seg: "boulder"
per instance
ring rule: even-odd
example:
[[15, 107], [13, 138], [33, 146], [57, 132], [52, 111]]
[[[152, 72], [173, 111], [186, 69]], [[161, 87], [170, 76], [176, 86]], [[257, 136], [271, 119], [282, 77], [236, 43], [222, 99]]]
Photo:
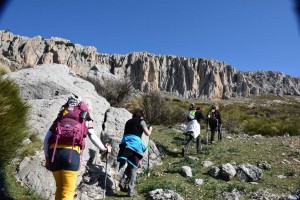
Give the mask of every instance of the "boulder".
[[246, 182], [256, 182], [260, 180], [263, 175], [262, 170], [255, 166], [250, 164], [241, 164], [243, 165], [239, 165], [237, 171], [237, 177], [241, 180], [245, 181]]
[[179, 194], [172, 190], [157, 189], [152, 191], [151, 191], [148, 193], [147, 200], [183, 200], [183, 199]]
[[192, 173], [192, 169], [188, 166], [182, 166], [181, 171], [182, 175], [185, 177], [192, 177], [193, 176]]
[[236, 175], [236, 171], [234, 167], [235, 166], [233, 166], [229, 163], [225, 164], [222, 164], [221, 166], [221, 170], [219, 175], [221, 179], [225, 181], [229, 181]]

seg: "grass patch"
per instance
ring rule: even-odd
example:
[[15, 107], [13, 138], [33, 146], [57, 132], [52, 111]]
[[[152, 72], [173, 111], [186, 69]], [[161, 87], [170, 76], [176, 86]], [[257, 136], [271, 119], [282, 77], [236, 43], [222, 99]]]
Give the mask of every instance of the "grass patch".
[[23, 146], [22, 144], [23, 140], [27, 137], [28, 133], [28, 127], [27, 122], [28, 116], [28, 112], [30, 108], [25, 102], [23, 102], [19, 94], [19, 89], [17, 85], [13, 81], [6, 79], [2, 79], [0, 75], [0, 119], [1, 123], [0, 124], [0, 146], [5, 147], [0, 152], [0, 169], [4, 167], [10, 160], [16, 156], [16, 152]]
[[[298, 178], [300, 174], [298, 163], [292, 160], [299, 157], [298, 149], [300, 148], [300, 138], [294, 137], [271, 137], [263, 138], [241, 137], [230, 135], [233, 139], [227, 139], [225, 133], [222, 141], [212, 145], [203, 144], [203, 153], [196, 155], [196, 145], [194, 142], [188, 152], [188, 156], [198, 157], [197, 161], [181, 156], [181, 149], [184, 145], [174, 141], [175, 138], [184, 140], [184, 136], [174, 127], [169, 128], [161, 126], [155, 126], [151, 137], [155, 142], [164, 143], [164, 151], [172, 152], [172, 154], [164, 153], [163, 160], [163, 164], [152, 169], [150, 177], [144, 176], [140, 177], [137, 189], [140, 195], [137, 199], [143, 199], [149, 191], [160, 188], [165, 189], [171, 189], [177, 192], [185, 199], [217, 199], [221, 197], [224, 192], [240, 191], [241, 199], [247, 199], [246, 193], [255, 192], [261, 189], [270, 190], [275, 194], [290, 194], [298, 188], [299, 190], [299, 182]], [[232, 181], [226, 182], [212, 177], [208, 175], [209, 167], [203, 167], [201, 163], [207, 160], [213, 162], [215, 166], [227, 163], [243, 164], [248, 163], [256, 166], [259, 161], [267, 161], [271, 166], [271, 170], [263, 170], [264, 175], [257, 185], [247, 183], [240, 180], [235, 177]], [[185, 178], [180, 173], [181, 167], [185, 165], [192, 167], [193, 178]], [[195, 179], [203, 179], [204, 184], [200, 186], [194, 184]], [[289, 165], [283, 163], [284, 159], [290, 161]], [[277, 177], [284, 174], [287, 178], [283, 179]]]

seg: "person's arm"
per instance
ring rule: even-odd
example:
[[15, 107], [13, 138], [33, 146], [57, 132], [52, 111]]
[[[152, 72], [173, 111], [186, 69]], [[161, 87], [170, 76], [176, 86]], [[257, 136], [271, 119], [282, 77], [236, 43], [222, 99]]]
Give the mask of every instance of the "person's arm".
[[210, 113], [210, 109], [207, 113], [206, 118], [207, 123], [209, 123]]
[[93, 126], [92, 121], [89, 121], [88, 136], [92, 143], [98, 148], [103, 151], [108, 151], [110, 154], [111, 150], [111, 146], [108, 144], [107, 144], [104, 146], [100, 139], [95, 133]]
[[45, 137], [44, 140], [44, 147], [43, 148], [45, 157], [47, 158], [48, 156], [48, 150], [49, 146], [48, 143], [49, 139], [52, 135], [52, 133], [49, 129], [48, 132], [47, 132]]
[[199, 123], [200, 123], [200, 121], [201, 119], [205, 121], [206, 120], [206, 116], [204, 114], [201, 110], [198, 110], [196, 113], [196, 118]]
[[48, 154], [49, 145], [48, 143], [49, 139], [52, 135], [52, 133], [49, 129], [44, 139], [44, 148], [43, 146], [44, 150], [45, 160], [45, 165], [46, 169], [50, 170], [50, 162]]
[[141, 123], [141, 125], [145, 134], [148, 136], [150, 136], [152, 132], [152, 128], [153, 129], [151, 126], [148, 128], [144, 120], [142, 120]]

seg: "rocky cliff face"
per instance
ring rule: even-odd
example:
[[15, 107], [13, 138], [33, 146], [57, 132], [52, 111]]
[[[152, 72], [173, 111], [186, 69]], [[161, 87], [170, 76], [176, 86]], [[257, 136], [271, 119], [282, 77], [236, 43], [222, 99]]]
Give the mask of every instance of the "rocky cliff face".
[[226, 63], [215, 60], [209, 60], [201, 58], [189, 58], [170, 55], [156, 55], [144, 52], [132, 53], [126, 55], [106, 54], [97, 53], [95, 47], [84, 47], [78, 44], [73, 44], [69, 40], [58, 38], [45, 39], [39, 36], [32, 38], [24, 37], [16, 35], [8, 31], [0, 31], [0, 55], [10, 60], [10, 65], [13, 70], [18, 69], [32, 67], [41, 64], [50, 64], [54, 63], [67, 65], [73, 73], [86, 77], [90, 69], [95, 66], [108, 71], [119, 78], [129, 78], [136, 83], [136, 88], [143, 92], [160, 91], [164, 91], [183, 98], [218, 99], [225, 99], [239, 97], [247, 97], [253, 95], [258, 95], [264, 93], [275, 93], [279, 95], [300, 95], [300, 78], [296, 78], [284, 75], [283, 73], [271, 71], [243, 72], [237, 70]]

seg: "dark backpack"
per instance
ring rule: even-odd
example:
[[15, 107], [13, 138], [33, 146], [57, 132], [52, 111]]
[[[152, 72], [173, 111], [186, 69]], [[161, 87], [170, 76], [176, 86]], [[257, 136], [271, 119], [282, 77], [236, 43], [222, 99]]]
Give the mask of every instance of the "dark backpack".
[[74, 146], [80, 146], [81, 151], [83, 151], [85, 147], [85, 141], [84, 139], [87, 135], [88, 129], [85, 123], [86, 122], [85, 118], [88, 112], [88, 109], [84, 102], [80, 102], [77, 106], [72, 106], [65, 104], [62, 108], [57, 118], [53, 124], [51, 128], [53, 135], [49, 140], [49, 144], [55, 143], [54, 149], [51, 161], [52, 162], [54, 161], [54, 157], [56, 150], [58, 144], [63, 145], [71, 145], [72, 147], [69, 158], [69, 163], [71, 162], [72, 154]]

